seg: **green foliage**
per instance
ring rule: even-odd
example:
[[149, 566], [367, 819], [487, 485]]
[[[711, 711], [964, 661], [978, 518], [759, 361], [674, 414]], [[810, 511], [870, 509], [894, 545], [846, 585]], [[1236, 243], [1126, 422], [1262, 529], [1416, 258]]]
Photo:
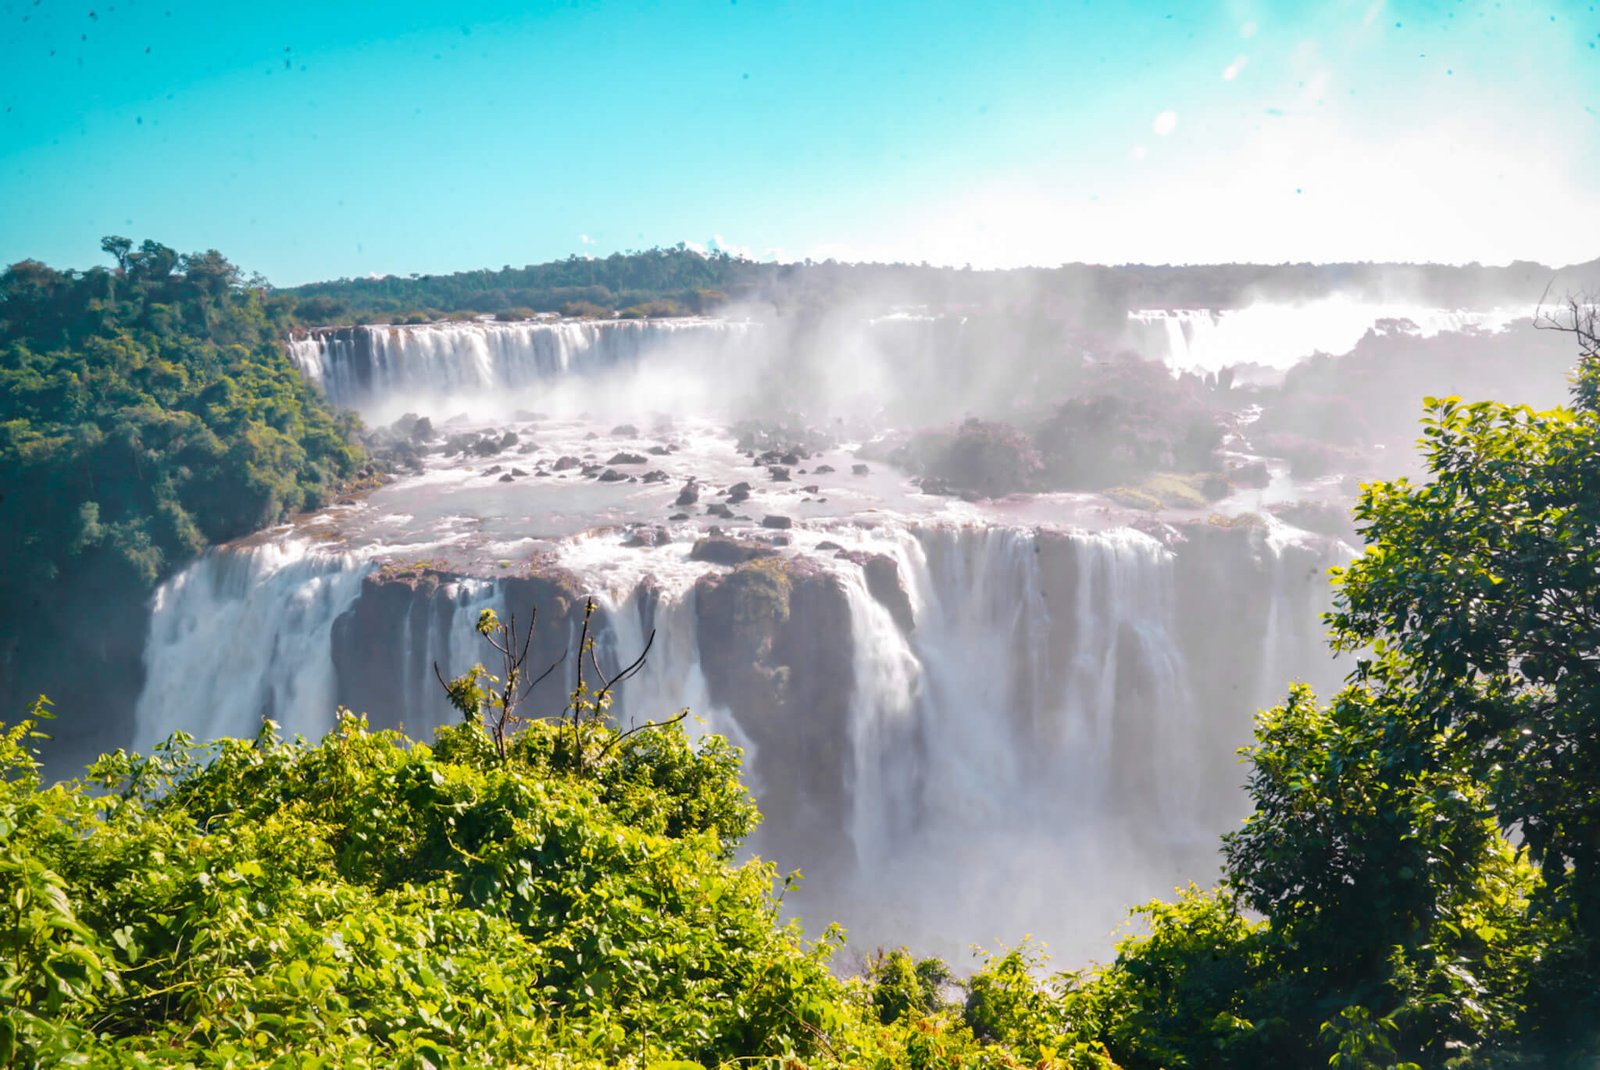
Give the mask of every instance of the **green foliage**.
[[915, 960], [906, 948], [898, 948], [888, 952], [880, 951], [868, 965], [867, 977], [871, 985], [871, 1002], [882, 1024], [891, 1024], [909, 1015], [920, 1018], [950, 1009], [944, 997], [944, 989], [954, 981], [954, 976], [947, 965], [938, 959]]
[[[1555, 942], [1531, 969], [1527, 1027], [1541, 1052], [1566, 1059], [1600, 1054], [1594, 1021], [1600, 1006], [1600, 685], [1600, 416], [1591, 407], [1537, 413], [1525, 408], [1447, 399], [1430, 401], [1423, 442], [1431, 480], [1419, 486], [1403, 480], [1367, 487], [1355, 512], [1369, 549], [1342, 574], [1338, 609], [1331, 618], [1340, 647], [1363, 652], [1358, 675], [1362, 687], [1400, 711], [1396, 742], [1411, 749], [1437, 739], [1434, 763], [1447, 774], [1481, 785], [1483, 814], [1516, 837], [1542, 878], [1533, 893], [1534, 914]], [[1576, 395], [1581, 403], [1591, 369], [1581, 364]]]
[[643, 1065], [666, 1057], [713, 1063], [740, 1056], [807, 1056], [863, 1021], [864, 1003], [826, 969], [831, 941], [808, 948], [794, 926], [778, 922], [771, 865], [728, 861], [756, 815], [737, 779], [737, 755], [718, 739], [694, 746], [675, 728], [629, 737], [583, 780], [554, 765], [556, 727], [531, 724], [502, 762], [478, 725], [446, 728], [426, 747], [344, 714], [336, 731], [318, 745], [281, 741], [269, 727], [257, 738], [196, 746], [179, 735], [146, 758], [118, 752], [99, 761], [86, 782], [43, 788], [27, 749], [31, 722], [0, 735], [0, 901], [10, 913], [0, 954], [0, 988], [12, 1008], [0, 1041], [12, 1066], [68, 1054], [92, 1064], [251, 1065], [316, 1058], [336, 1066]]
[[[0, 275], [0, 468], [7, 472], [0, 510], [0, 602], [9, 607], [48, 607], [61, 603], [68, 578], [93, 591], [96, 600], [143, 599], [155, 583], [209, 544], [234, 538], [323, 502], [355, 476], [365, 457], [353, 438], [354, 419], [333, 416], [294, 367], [282, 345], [288, 329], [288, 304], [240, 278], [239, 270], [214, 251], [180, 256], [163, 245], [111, 237], [103, 244], [119, 261], [118, 269], [62, 273], [32, 260], [14, 264]], [[25, 644], [15, 663], [26, 664], [34, 651], [68, 645], [44, 610], [7, 612], [0, 626], [0, 665], [12, 660], [11, 643]]]

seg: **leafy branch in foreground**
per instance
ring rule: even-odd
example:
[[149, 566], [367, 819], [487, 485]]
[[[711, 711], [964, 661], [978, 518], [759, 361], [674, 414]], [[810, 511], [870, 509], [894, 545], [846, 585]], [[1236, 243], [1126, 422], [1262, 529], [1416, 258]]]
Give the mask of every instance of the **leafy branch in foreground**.
[[[432, 667], [450, 702], [469, 722], [482, 725], [491, 737], [502, 762], [507, 756], [508, 741], [525, 719], [517, 711], [534, 689], [566, 661], [567, 651], [534, 677], [527, 666], [538, 611], [531, 611], [527, 628], [519, 629], [515, 614], [503, 623], [493, 609], [483, 609], [474, 630], [499, 654], [500, 675], [491, 674], [480, 662], [461, 675], [446, 681], [436, 661]], [[609, 734], [600, 743], [592, 760], [588, 755], [588, 727], [606, 722], [617, 687], [642, 671], [656, 634], [652, 629], [638, 657], [609, 676], [601, 667], [592, 628], [596, 604], [592, 598], [586, 601], [579, 639], [575, 681], [561, 718], [569, 732], [569, 756], [573, 769], [581, 775], [592, 761], [599, 761], [638, 732], [675, 726], [689, 715], [685, 708], [672, 717], [657, 721], [646, 721]], [[586, 661], [594, 676], [586, 676]]]

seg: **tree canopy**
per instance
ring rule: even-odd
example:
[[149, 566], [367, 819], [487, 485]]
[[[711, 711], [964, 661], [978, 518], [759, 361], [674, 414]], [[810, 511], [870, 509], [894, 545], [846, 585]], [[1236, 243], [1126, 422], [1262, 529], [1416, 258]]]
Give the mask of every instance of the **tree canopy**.
[[[138, 245], [113, 235], [102, 244], [118, 266], [73, 273], [25, 260], [0, 272], [0, 466], [6, 473], [0, 504], [0, 683], [0, 691], [17, 695], [16, 680], [84, 642], [86, 614], [93, 611], [106, 631], [133, 630], [112, 607], [141, 603], [155, 584], [210, 544], [242, 536], [298, 510], [320, 505], [355, 478], [365, 461], [354, 417], [334, 415], [292, 364], [284, 347], [292, 304], [243, 278], [239, 270], [215, 250], [183, 255], [153, 240]], [[93, 673], [96, 666], [58, 667], [50, 680]]]

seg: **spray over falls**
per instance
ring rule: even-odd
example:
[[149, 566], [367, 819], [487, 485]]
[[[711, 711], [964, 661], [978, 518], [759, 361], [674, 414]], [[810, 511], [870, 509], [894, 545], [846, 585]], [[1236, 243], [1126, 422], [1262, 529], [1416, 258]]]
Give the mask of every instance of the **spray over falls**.
[[[571, 646], [585, 596], [599, 600], [599, 657], [614, 668], [656, 634], [646, 671], [623, 689], [615, 712], [624, 724], [691, 709], [697, 730], [723, 733], [746, 750], [746, 775], [766, 818], [750, 847], [808, 878], [786, 903], [809, 922], [842, 921], [858, 943], [904, 942], [949, 955], [1032, 931], [1070, 959], [1102, 955], [1127, 903], [1215, 873], [1214, 835], [1243, 815], [1237, 757], [1256, 708], [1277, 701], [1290, 678], [1328, 687], [1340, 674], [1320, 642], [1326, 568], [1347, 558], [1348, 546], [1236, 510], [1202, 516], [1132, 514], [1073, 494], [987, 502], [922, 494], [886, 465], [858, 466], [852, 442], [815, 446], [797, 465], [756, 465], [723, 424], [679, 412], [616, 425], [578, 415], [528, 413], [449, 427], [473, 443], [426, 452], [419, 471], [367, 496], [206, 556], [162, 587], [155, 600], [133, 743], [144, 748], [177, 729], [204, 736], [253, 734], [263, 717], [316, 737], [342, 705], [420, 737], [454, 716], [432, 675], [459, 673], [485, 655], [471, 626], [482, 608], [539, 617], [534, 661], [545, 665]], [[587, 368], [632, 374], [652, 358], [720, 360], [751, 327], [690, 320], [684, 323], [499, 325], [354, 329], [295, 342], [296, 359], [336, 399], [374, 415], [431, 396], [439, 418], [477, 393], [532, 402]], [[570, 676], [557, 673], [531, 698], [531, 709], [559, 713]]]

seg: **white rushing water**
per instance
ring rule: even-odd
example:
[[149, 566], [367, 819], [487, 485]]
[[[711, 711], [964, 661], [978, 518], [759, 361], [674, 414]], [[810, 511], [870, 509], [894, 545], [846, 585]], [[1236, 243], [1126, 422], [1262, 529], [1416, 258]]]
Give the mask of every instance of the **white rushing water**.
[[569, 375], [595, 375], [637, 365], [642, 357], [671, 351], [686, 342], [701, 347], [739, 339], [749, 330], [746, 323], [686, 318], [657, 320], [554, 321], [445, 323], [413, 326], [368, 326], [316, 332], [289, 342], [290, 354], [307, 378], [318, 385], [333, 404], [358, 411], [372, 422], [387, 422], [407, 411], [444, 416], [460, 412], [509, 411], [515, 404], [536, 403], [539, 389]]
[[1136, 339], [1147, 356], [1163, 360], [1175, 371], [1215, 372], [1232, 365], [1253, 364], [1280, 371], [1313, 353], [1342, 354], [1351, 350], [1369, 330], [1402, 330], [1422, 337], [1469, 330], [1502, 331], [1516, 320], [1531, 317], [1533, 309], [1462, 310], [1398, 304], [1378, 304], [1334, 297], [1294, 304], [1257, 303], [1241, 309], [1144, 309], [1128, 314]]
[[[179, 729], [202, 737], [252, 735], [264, 717], [313, 739], [331, 726], [340, 701], [421, 738], [452, 716], [432, 673], [459, 674], [488, 653], [471, 628], [482, 608], [519, 613], [541, 569], [558, 568], [601, 605], [600, 660], [613, 671], [655, 638], [644, 672], [626, 685], [616, 713], [626, 724], [692, 710], [691, 732], [718, 731], [745, 749], [746, 778], [767, 816], [751, 848], [814, 876], [785, 902], [815, 928], [841, 920], [860, 944], [905, 943], [963, 961], [966, 946], [1043, 936], [1068, 963], [1103, 954], [1127, 905], [1215, 875], [1215, 839], [1244, 809], [1233, 749], [1246, 741], [1254, 708], [1279, 697], [1290, 678], [1337, 679], [1318, 635], [1330, 550], [1283, 526], [1137, 530], [1071, 495], [982, 504], [918, 495], [892, 470], [853, 475], [848, 453], [816, 455], [812, 475], [771, 482], [715, 427], [683, 418], [641, 435], [577, 417], [528, 418], [498, 459], [430, 454], [426, 470], [349, 507], [202, 557], [156, 593], [135, 734], [141, 749]], [[375, 415], [431, 397], [437, 414], [486, 392], [533, 404], [581, 367], [622, 368], [675, 339], [677, 367], [717, 363], [734, 328], [679, 320], [670, 324], [467, 324], [330, 333], [296, 343], [297, 360], [333, 399]], [[707, 581], [730, 571], [689, 556], [711, 522], [759, 535], [759, 516], [776, 511], [795, 518], [782, 549], [810, 577], [766, 663], [743, 678], [718, 657], [742, 638], [704, 605]], [[647, 449], [666, 479], [604, 484], [547, 469], [557, 455]], [[664, 520], [686, 476], [713, 490], [755, 478], [749, 518]], [[630, 543], [632, 521], [654, 533], [649, 546]], [[573, 642], [570, 618], [552, 648]], [[537, 470], [500, 482], [517, 463]]]
[[134, 747], [142, 751], [178, 730], [202, 739], [253, 735], [265, 717], [277, 720], [286, 732], [318, 738], [329, 728], [336, 695], [331, 643], [332, 623], [352, 606], [370, 566], [351, 553], [321, 552], [304, 539], [286, 538], [244, 547], [213, 550], [163, 585], [155, 594], [145, 660], [146, 682], [136, 709]]
[[[843, 671], [841, 768], [794, 769], [795, 755], [762, 739], [783, 737], [776, 710], [718, 705], [707, 680], [693, 576], [718, 569], [688, 562], [686, 541], [648, 551], [669, 584], [643, 583], [640, 571], [590, 570], [583, 579], [609, 622], [599, 633], [600, 662], [613, 672], [655, 638], [644, 672], [625, 687], [619, 713], [625, 724], [692, 710], [691, 732], [718, 731], [746, 749], [747, 781], [769, 810], [755, 847], [787, 868], [801, 861], [825, 875], [793, 895], [789, 904], [809, 921], [840, 920], [865, 942], [904, 941], [960, 958], [967, 945], [1040, 934], [1073, 959], [1101, 953], [1125, 906], [1211, 872], [1215, 836], [1242, 808], [1236, 782], [1210, 783], [1201, 751], [1225, 753], [1245, 741], [1252, 705], [1221, 708], [1196, 693], [1192, 659], [1177, 628], [1175, 551], [1130, 528], [1055, 536], [1056, 571], [1044, 574], [1040, 533], [1015, 526], [880, 523], [869, 529], [835, 527], [823, 533], [855, 550], [888, 554], [899, 570], [915, 623], [908, 634], [869, 589], [861, 564], [823, 556], [847, 608], [849, 664], [792, 665], [791, 673]], [[488, 653], [471, 629], [481, 608], [512, 613], [504, 581], [464, 580], [444, 585], [404, 614], [394, 665], [337, 664], [334, 620], [354, 606], [371, 563], [288, 539], [210, 555], [167, 584], [157, 595], [138, 730], [141, 746], [179, 728], [201, 736], [249, 735], [265, 716], [313, 739], [331, 726], [342, 674], [399, 673], [398, 709], [372, 711], [422, 737], [454, 715], [443, 702], [431, 666], [456, 674]], [[1285, 620], [1293, 590], [1263, 592], [1272, 611], [1250, 628], [1219, 619], [1239, 648], [1239, 670], [1272, 687], [1315, 668], [1302, 660], [1308, 635], [1289, 642], [1273, 632], [1315, 633], [1315, 619]], [[826, 813], [841, 783], [849, 798], [836, 828], [788, 822], [781, 808], [810, 802]], [[596, 561], [595, 539], [582, 536], [568, 562]], [[1294, 582], [1284, 568], [1264, 565], [1274, 587]], [[763, 790], [779, 780], [789, 785], [780, 803]]]

